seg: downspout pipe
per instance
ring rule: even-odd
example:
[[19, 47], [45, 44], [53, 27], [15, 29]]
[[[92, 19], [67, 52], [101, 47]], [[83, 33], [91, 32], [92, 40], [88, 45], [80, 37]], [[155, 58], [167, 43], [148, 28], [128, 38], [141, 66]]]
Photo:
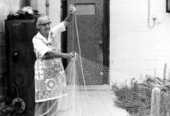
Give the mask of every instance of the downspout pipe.
[[23, 8], [25, 6], [30, 6], [31, 4], [31, 0], [20, 0], [20, 8]]
[[50, 5], [49, 0], [46, 0], [45, 7], [46, 5], [46, 15], [49, 16], [49, 7]]
[[[156, 18], [152, 18], [151, 15], [151, 6], [150, 8], [151, 4], [151, 2], [152, 1], [148, 0], [148, 27], [150, 28], [154, 28], [155, 26]], [[152, 24], [151, 25], [151, 23], [152, 23]]]

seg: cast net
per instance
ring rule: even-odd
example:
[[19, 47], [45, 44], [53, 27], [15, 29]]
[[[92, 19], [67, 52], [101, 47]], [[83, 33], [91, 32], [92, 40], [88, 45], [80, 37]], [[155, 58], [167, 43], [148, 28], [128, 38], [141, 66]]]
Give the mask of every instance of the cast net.
[[[101, 81], [100, 77], [108, 77], [109, 75], [109, 71], [108, 67], [85, 58], [83, 58], [78, 55], [76, 55], [70, 62], [65, 70], [65, 72], [67, 80], [67, 84], [66, 91], [63, 95], [63, 96], [54, 100], [50, 100], [45, 102], [38, 103], [38, 105], [36, 105], [35, 112], [35, 116], [101, 116], [110, 116], [114, 115], [112, 113], [113, 109], [112, 108], [113, 102], [112, 98], [113, 96], [111, 93], [111, 88], [107, 85], [98, 85], [96, 86], [92, 85], [92, 84], [97, 83], [101, 83], [96, 81]], [[96, 76], [98, 76], [99, 80], [97, 80]], [[90, 82], [91, 82], [91, 85], [88, 85]]]
[[113, 97], [111, 89], [108, 85], [101, 85], [103, 83], [103, 79], [109, 79], [109, 69], [108, 67], [96, 62], [81, 56], [81, 50], [80, 46], [78, 30], [77, 25], [77, 19], [75, 14], [75, 27], [77, 36], [78, 50], [78, 54], [76, 54], [74, 58], [72, 58], [65, 70], [66, 80], [66, 92], [59, 98], [52, 100], [51, 100], [44, 102], [38, 103], [35, 108], [35, 116], [112, 116], [114, 110], [112, 104], [113, 106], [113, 101], [112, 97]]

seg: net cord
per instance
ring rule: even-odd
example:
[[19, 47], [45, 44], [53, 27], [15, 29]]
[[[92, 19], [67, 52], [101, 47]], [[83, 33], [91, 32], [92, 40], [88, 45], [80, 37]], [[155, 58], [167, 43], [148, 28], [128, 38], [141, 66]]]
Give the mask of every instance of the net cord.
[[85, 79], [84, 74], [83, 68], [82, 59], [81, 55], [83, 55], [81, 53], [80, 40], [79, 34], [77, 20], [77, 16], [75, 11], [74, 17], [75, 23], [75, 29], [77, 38], [78, 50], [80, 58], [80, 65], [82, 74], [83, 80], [84, 89], [86, 94], [87, 99], [89, 99], [87, 91]]

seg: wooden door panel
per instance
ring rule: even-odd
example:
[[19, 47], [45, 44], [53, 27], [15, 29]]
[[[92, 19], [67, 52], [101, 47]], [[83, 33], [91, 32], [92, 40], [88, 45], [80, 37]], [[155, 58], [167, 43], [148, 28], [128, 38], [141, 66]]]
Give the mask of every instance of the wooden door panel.
[[[76, 17], [78, 30], [79, 38], [76, 37], [78, 36], [76, 35], [77, 33], [75, 27], [75, 18], [73, 21], [71, 25], [69, 25], [68, 30], [68, 37], [67, 43], [68, 47], [68, 51], [75, 51], [79, 53], [78, 45], [77, 40], [78, 39], [79, 39], [80, 43], [81, 51], [81, 56], [84, 58], [91, 60], [97, 64], [94, 65], [100, 64], [100, 66], [103, 65], [103, 50], [102, 46], [103, 42], [103, 18], [104, 20], [103, 13], [103, 0], [83, 0], [79, 1], [73, 0], [69, 0], [68, 3], [68, 7], [69, 5], [70, 4], [74, 4], [76, 8]], [[96, 74], [91, 77], [87, 78], [85, 78], [86, 84], [103, 84], [103, 77], [102, 72], [96, 72], [90, 72]], [[80, 79], [80, 84], [82, 84], [83, 83], [83, 79]]]

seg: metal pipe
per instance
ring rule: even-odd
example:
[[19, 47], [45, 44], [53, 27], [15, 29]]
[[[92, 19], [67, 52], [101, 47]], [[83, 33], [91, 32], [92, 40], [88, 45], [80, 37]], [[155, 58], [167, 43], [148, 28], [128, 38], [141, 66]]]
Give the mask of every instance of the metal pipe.
[[50, 5], [49, 0], [46, 0], [45, 7], [46, 5], [46, 15], [49, 16], [49, 7]]
[[[152, 18], [151, 17], [150, 11], [151, 13], [150, 8], [150, 4], [151, 6], [150, 0], [148, 0], [148, 27], [150, 28], [154, 28], [155, 26], [156, 18]], [[152, 19], [152, 25], [150, 24], [151, 20]]]
[[31, 1], [29, 0], [20, 0], [20, 8], [23, 8], [25, 6], [30, 6]]

